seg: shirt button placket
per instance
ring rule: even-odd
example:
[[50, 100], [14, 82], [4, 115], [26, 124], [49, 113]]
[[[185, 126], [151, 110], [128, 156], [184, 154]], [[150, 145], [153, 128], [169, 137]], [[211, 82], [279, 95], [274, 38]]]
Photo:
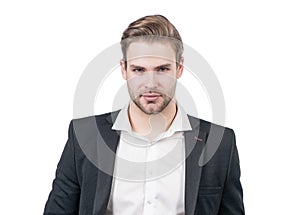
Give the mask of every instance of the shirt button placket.
[[151, 147], [153, 142], [149, 142], [150, 146], [148, 148], [147, 146], [146, 160], [145, 158], [146, 163], [146, 167], [145, 172], [146, 176], [145, 185], [145, 194], [144, 211], [144, 215], [150, 215], [155, 214], [154, 206], [155, 206], [153, 199], [154, 193], [153, 181], [149, 181], [152, 177], [153, 172], [149, 167], [148, 163], [151, 159]]

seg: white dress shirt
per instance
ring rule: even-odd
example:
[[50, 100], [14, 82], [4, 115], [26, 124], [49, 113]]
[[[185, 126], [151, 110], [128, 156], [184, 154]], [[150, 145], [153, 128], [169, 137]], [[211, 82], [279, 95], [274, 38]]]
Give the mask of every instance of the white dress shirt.
[[122, 215], [176, 215], [184, 214], [185, 184], [185, 152], [183, 131], [192, 130], [187, 115], [179, 104], [177, 104], [177, 113], [171, 125], [167, 131], [162, 133], [151, 141], [144, 137], [138, 135], [132, 131], [128, 116], [128, 105], [121, 109], [112, 128], [113, 129], [121, 132], [120, 141], [116, 153], [113, 182], [112, 183], [111, 193], [107, 209], [107, 214]]

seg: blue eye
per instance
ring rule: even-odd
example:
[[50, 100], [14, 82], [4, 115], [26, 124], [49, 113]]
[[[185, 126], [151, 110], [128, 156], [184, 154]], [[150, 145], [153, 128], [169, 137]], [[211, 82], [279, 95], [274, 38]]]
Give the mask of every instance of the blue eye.
[[144, 69], [142, 68], [136, 68], [132, 70], [135, 72], [138, 73], [144, 72]]
[[168, 71], [170, 69], [166, 67], [160, 67], [158, 70], [158, 71], [163, 72]]

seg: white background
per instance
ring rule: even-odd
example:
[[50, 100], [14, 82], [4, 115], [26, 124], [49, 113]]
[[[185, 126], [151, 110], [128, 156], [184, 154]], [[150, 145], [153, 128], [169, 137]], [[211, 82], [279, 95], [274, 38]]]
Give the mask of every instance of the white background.
[[[0, 83], [1, 113], [0, 128], [1, 132], [0, 181], [0, 214], [42, 214], [51, 186], [57, 164], [67, 138], [68, 125], [73, 116], [73, 99], [78, 80], [86, 66], [96, 55], [109, 46], [119, 42], [122, 33], [129, 23], [142, 16], [159, 13], [165, 15], [178, 29], [185, 43], [197, 50], [210, 64], [217, 76], [222, 87], [226, 103], [226, 126], [235, 130], [240, 157], [246, 214], [295, 214], [299, 207], [299, 127], [299, 113], [300, 31], [299, 24], [300, 16], [298, 2], [290, 0], [280, 1], [255, 0], [249, 1], [234, 0], [226, 1], [174, 1], [142, 1], [1, 1], [0, 6]], [[211, 112], [201, 111], [201, 118], [210, 120]], [[112, 104], [106, 104], [106, 110], [110, 110]], [[107, 100], [101, 99], [100, 103], [104, 106]], [[102, 111], [95, 109], [97, 114]]]

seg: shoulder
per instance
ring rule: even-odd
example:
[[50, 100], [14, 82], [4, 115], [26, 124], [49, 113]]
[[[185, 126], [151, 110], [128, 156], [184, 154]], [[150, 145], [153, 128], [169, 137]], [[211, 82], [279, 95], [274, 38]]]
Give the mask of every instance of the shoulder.
[[117, 116], [120, 111], [121, 110], [117, 110], [117, 111], [110, 112], [102, 114], [96, 115], [87, 116], [85, 117], [75, 118], [71, 120], [71, 124], [83, 124], [92, 123], [96, 122], [98, 124], [96, 125], [101, 125], [112, 124], [115, 120]]
[[196, 122], [199, 124], [200, 128], [200, 130], [208, 134], [209, 134], [212, 132], [223, 132], [225, 136], [226, 135], [232, 135], [234, 134], [234, 130], [232, 128], [222, 125], [209, 121], [199, 118], [189, 115], [188, 116], [188, 117], [191, 123], [195, 123]]
[[229, 156], [232, 152], [232, 151], [236, 146], [236, 142], [235, 133], [233, 129], [219, 124], [215, 123], [202, 119], [188, 115], [190, 122], [195, 125], [195, 122], [198, 122], [199, 126], [199, 128], [195, 127], [193, 128], [199, 129], [199, 132], [203, 132], [204, 141], [206, 146], [206, 152], [209, 153], [215, 154], [215, 152], [217, 152], [215, 157], [222, 157], [225, 155], [229, 155], [224, 157], [231, 157]]
[[235, 154], [237, 150], [236, 147], [236, 142], [235, 133], [233, 129], [222, 125], [198, 118], [189, 116], [192, 121], [198, 120], [199, 124], [199, 130], [204, 132], [205, 142], [205, 149], [203, 153], [205, 158], [203, 162], [206, 164], [209, 160], [209, 165], [229, 164], [229, 161], [233, 154]]

